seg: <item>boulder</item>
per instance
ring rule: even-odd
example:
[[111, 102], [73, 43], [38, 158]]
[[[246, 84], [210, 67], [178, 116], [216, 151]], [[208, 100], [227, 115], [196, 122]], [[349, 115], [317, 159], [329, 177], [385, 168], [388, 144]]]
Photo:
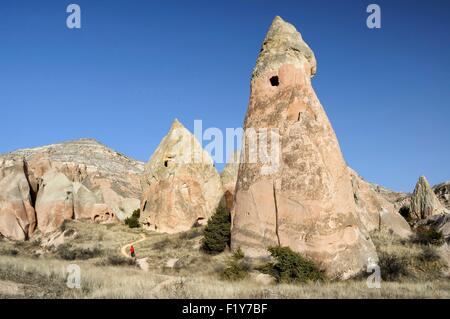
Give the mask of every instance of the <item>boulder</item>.
[[36, 218], [29, 185], [25, 171], [25, 165], [24, 161], [20, 159], [14, 160], [5, 160], [0, 158], [0, 235], [15, 240], [22, 240], [26, 239], [33, 234], [36, 226]]
[[203, 223], [211, 217], [223, 195], [220, 177], [209, 154], [205, 151], [196, 139], [179, 121], [175, 119], [168, 134], [164, 137], [147, 164], [141, 181], [143, 192], [141, 203], [141, 222], [145, 227], [159, 232], [174, 233], [188, 230], [194, 225]]
[[178, 267], [176, 266], [180, 263], [180, 259], [176, 258], [171, 258], [166, 261], [165, 266], [166, 268], [170, 268], [173, 269]]
[[265, 274], [257, 272], [250, 272], [249, 274], [251, 279], [260, 285], [265, 286], [275, 285], [276, 281], [274, 277], [267, 274]]
[[410, 216], [412, 220], [418, 220], [425, 219], [429, 217], [434, 215], [438, 215], [447, 211], [440, 202], [433, 191], [428, 182], [425, 176], [421, 176], [416, 184], [415, 189], [411, 198], [410, 211]]
[[[258, 145], [266, 143], [269, 138], [260, 134], [261, 130], [272, 131], [270, 153], [279, 155], [278, 161], [274, 155], [275, 164], [268, 168], [264, 160], [252, 161], [249, 156], [256, 146], [245, 141], [238, 174], [234, 212], [232, 214], [232, 250], [241, 248], [247, 257], [268, 256], [267, 247], [277, 245], [288, 246], [295, 251], [312, 258], [333, 278], [346, 279], [362, 271], [370, 260], [377, 260], [375, 249], [367, 231], [358, 216], [349, 174], [333, 129], [311, 85], [311, 77], [316, 73], [316, 61], [313, 53], [293, 26], [276, 16], [265, 39], [253, 72], [251, 84], [251, 95], [244, 126], [246, 138], [250, 131], [258, 131]], [[259, 153], [259, 158], [266, 159], [266, 154]], [[278, 148], [276, 143], [278, 136], [280, 143]]]
[[398, 212], [395, 205], [386, 199], [379, 191], [379, 187], [366, 181], [350, 168], [348, 168], [350, 175], [354, 198], [358, 214], [362, 222], [368, 231], [382, 230], [386, 230], [402, 238], [407, 238], [412, 235], [411, 227], [408, 223]]

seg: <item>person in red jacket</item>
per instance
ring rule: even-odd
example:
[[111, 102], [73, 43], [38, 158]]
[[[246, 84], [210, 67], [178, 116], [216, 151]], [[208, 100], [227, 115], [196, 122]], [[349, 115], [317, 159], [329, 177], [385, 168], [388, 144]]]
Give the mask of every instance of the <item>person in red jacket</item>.
[[135, 250], [132, 244], [130, 247], [130, 251], [131, 257], [133, 257], [134, 259], [135, 255]]

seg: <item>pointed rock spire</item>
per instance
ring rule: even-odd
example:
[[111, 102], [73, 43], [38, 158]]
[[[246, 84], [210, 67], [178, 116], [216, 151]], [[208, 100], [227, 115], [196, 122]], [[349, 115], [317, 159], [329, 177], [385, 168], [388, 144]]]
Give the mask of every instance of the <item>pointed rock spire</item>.
[[310, 48], [304, 41], [301, 35], [292, 24], [285, 22], [281, 17], [276, 16], [273, 21], [265, 38], [253, 72], [253, 77], [257, 77], [270, 69], [275, 70], [285, 64], [292, 64], [305, 69], [310, 77], [316, 73], [316, 60], [313, 52]]
[[433, 191], [428, 182], [425, 176], [420, 176], [420, 177], [416, 185], [411, 199], [410, 214], [411, 218], [416, 220], [425, 219], [431, 216], [440, 214], [446, 211], [440, 202]]
[[[267, 247], [276, 245], [287, 246], [313, 259], [322, 266], [330, 277], [346, 279], [362, 271], [369, 262], [377, 260], [375, 248], [357, 213], [349, 174], [333, 129], [311, 85], [311, 77], [314, 73], [316, 63], [313, 53], [293, 26], [276, 16], [266, 37], [253, 73], [251, 84], [251, 95], [245, 121], [245, 131], [275, 130], [274, 134], [279, 137], [280, 145], [269, 143], [272, 154], [279, 154], [279, 165], [272, 171], [266, 170], [266, 163], [249, 160], [250, 149], [256, 149], [255, 145], [245, 145], [237, 179], [231, 243], [233, 249], [241, 248], [246, 255], [255, 257], [268, 255]], [[257, 146], [271, 141], [270, 135], [265, 139], [260, 134]]]
[[143, 192], [141, 203], [141, 222], [150, 229], [163, 232], [173, 233], [187, 230], [197, 223], [205, 223], [214, 212], [223, 194], [220, 177], [209, 154], [204, 150], [199, 142], [178, 120], [174, 120], [168, 134], [164, 137], [147, 164], [141, 181]]

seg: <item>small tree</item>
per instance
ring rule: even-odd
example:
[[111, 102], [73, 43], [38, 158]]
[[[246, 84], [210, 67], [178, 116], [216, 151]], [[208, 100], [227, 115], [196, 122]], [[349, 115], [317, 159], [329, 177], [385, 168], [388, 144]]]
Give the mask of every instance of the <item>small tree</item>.
[[125, 219], [124, 223], [130, 227], [128, 228], [135, 228], [140, 227], [139, 219], [140, 217], [140, 209], [138, 209], [134, 211], [131, 216]]
[[211, 253], [219, 253], [224, 251], [226, 247], [230, 245], [230, 241], [231, 217], [230, 213], [224, 206], [220, 205], [217, 209], [214, 215], [209, 219], [204, 231], [204, 238], [202, 243], [202, 247], [204, 251]]

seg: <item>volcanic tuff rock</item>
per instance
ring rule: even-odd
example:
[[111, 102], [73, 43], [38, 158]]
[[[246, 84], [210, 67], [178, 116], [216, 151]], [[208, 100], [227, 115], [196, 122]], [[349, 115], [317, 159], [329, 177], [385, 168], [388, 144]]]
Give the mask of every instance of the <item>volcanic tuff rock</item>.
[[377, 186], [366, 181], [350, 168], [348, 168], [350, 174], [357, 211], [362, 222], [368, 231], [381, 230], [387, 230], [403, 238], [407, 238], [412, 234], [410, 226], [404, 218], [399, 214], [395, 204], [387, 200], [380, 192], [380, 188]]
[[141, 203], [141, 222], [148, 228], [162, 232], [173, 233], [188, 230], [195, 224], [204, 224], [213, 213], [222, 197], [223, 193], [220, 177], [209, 154], [203, 148], [193, 135], [179, 122], [175, 119], [169, 132], [163, 139], [145, 167], [145, 171], [141, 180], [143, 192]]
[[24, 171], [25, 164], [23, 160], [6, 159], [0, 157], [0, 235], [18, 240], [24, 240], [35, 231], [36, 221], [35, 211], [32, 204], [32, 199], [30, 193], [30, 189], [26, 175]]
[[445, 212], [446, 210], [442, 205], [431, 188], [425, 176], [421, 176], [417, 183], [411, 199], [410, 211], [410, 215], [413, 220], [425, 219], [431, 216], [440, 214]]
[[450, 181], [449, 181], [437, 185], [433, 187], [433, 190], [436, 195], [443, 205], [449, 210], [450, 210]]
[[240, 157], [240, 152], [236, 150], [231, 156], [227, 162], [227, 164], [223, 170], [221, 174], [221, 179], [224, 193], [224, 197], [226, 204], [226, 206], [230, 211], [233, 207], [233, 205], [236, 185], [239, 167]]
[[[262, 163], [252, 163], [245, 157], [239, 167], [234, 211], [232, 215], [232, 249], [242, 248], [246, 255], [254, 257], [268, 255], [267, 247], [275, 245], [287, 246], [312, 258], [321, 264], [330, 276], [345, 279], [361, 271], [370, 259], [376, 261], [377, 257], [374, 246], [365, 228], [358, 217], [349, 174], [333, 129], [311, 85], [311, 78], [316, 71], [316, 62], [313, 53], [293, 26], [276, 16], [265, 39], [253, 73], [251, 84], [251, 95], [245, 121], [246, 132], [251, 128], [277, 129], [280, 137], [280, 166], [273, 172], [261, 171]], [[245, 143], [244, 154], [249, 154], [249, 143]]]
[[[45, 233], [53, 231], [60, 226], [65, 219], [72, 219], [87, 218], [98, 221], [116, 219], [122, 219], [131, 214], [133, 210], [139, 208], [141, 190], [139, 181], [143, 170], [143, 164], [122, 155], [93, 140], [87, 139], [80, 140], [30, 149], [20, 150], [0, 156], [1, 183], [4, 183], [0, 197], [0, 231], [4, 236], [16, 239], [22, 239], [32, 235], [36, 224], [39, 230]], [[10, 189], [7, 193], [4, 189]]]

